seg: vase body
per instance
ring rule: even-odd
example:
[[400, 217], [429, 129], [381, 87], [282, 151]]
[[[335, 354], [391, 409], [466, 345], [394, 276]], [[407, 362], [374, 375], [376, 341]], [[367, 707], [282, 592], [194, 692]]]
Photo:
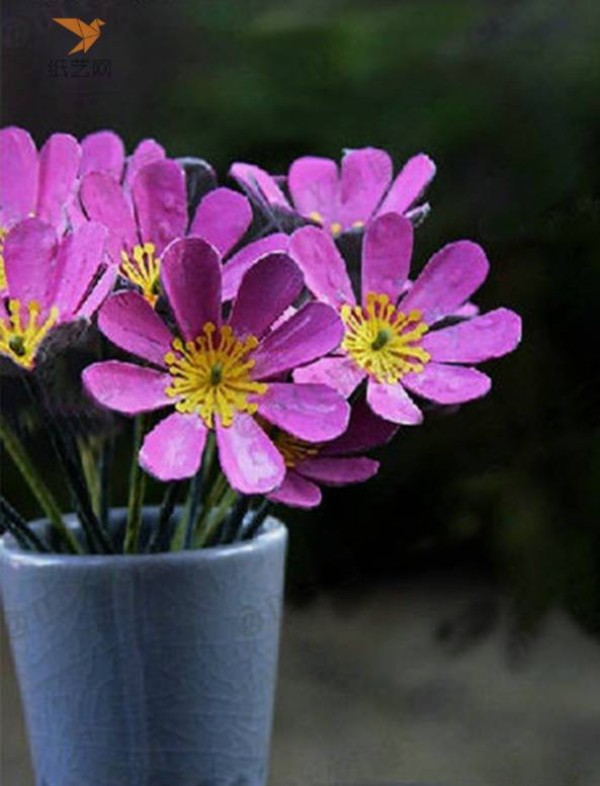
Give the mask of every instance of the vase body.
[[[255, 540], [201, 550], [139, 556], [67, 556], [24, 553], [6, 537], [0, 548], [3, 601], [23, 699], [37, 786], [262, 786], [266, 785], [278, 649], [287, 532], [282, 525], [270, 518]], [[145, 523], [157, 513], [146, 510]]]

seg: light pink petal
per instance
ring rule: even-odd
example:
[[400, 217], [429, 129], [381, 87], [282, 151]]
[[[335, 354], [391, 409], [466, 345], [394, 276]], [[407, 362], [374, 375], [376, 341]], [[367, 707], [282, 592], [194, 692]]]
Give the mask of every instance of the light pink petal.
[[271, 423], [301, 439], [311, 442], [318, 442], [332, 439], [340, 435], [347, 427], [350, 414], [350, 406], [339, 393], [323, 385], [303, 385], [291, 383], [270, 383], [265, 394], [258, 399], [258, 413]]
[[34, 143], [29, 133], [22, 129], [15, 127], [8, 127], [0, 130], [0, 221], [4, 227], [27, 217], [35, 210], [37, 193], [38, 175], [38, 154]]
[[118, 347], [164, 368], [164, 355], [171, 350], [172, 335], [163, 321], [142, 295], [133, 291], [123, 291], [112, 296], [105, 302], [98, 315], [98, 325], [103, 334]]
[[242, 494], [263, 494], [273, 490], [281, 484], [285, 474], [285, 467], [283, 458], [273, 443], [250, 415], [237, 414], [231, 426], [225, 427], [217, 422], [216, 431], [219, 459], [222, 469], [232, 487]]
[[340, 219], [344, 229], [350, 229], [358, 222], [366, 225], [390, 185], [393, 170], [391, 158], [385, 151], [374, 148], [364, 148], [347, 152], [342, 159], [341, 172], [341, 196]]
[[153, 139], [145, 139], [140, 142], [130, 157], [127, 162], [125, 177], [125, 182], [131, 187], [139, 171], [145, 166], [156, 161], [164, 160], [166, 157], [165, 149]]
[[79, 311], [79, 315], [84, 318], [91, 318], [96, 311], [97, 311], [112, 292], [117, 278], [117, 269], [114, 265], [110, 265], [101, 273], [89, 294], [83, 302]]
[[447, 365], [441, 363], [429, 362], [420, 374], [407, 374], [403, 379], [403, 384], [412, 392], [424, 398], [440, 404], [456, 404], [472, 400], [486, 395], [491, 387], [491, 381], [489, 377], [476, 369], [467, 367]]
[[479, 307], [475, 304], [471, 302], [467, 302], [462, 306], [455, 310], [450, 316], [455, 318], [464, 319], [471, 318], [479, 315], [480, 311]]
[[91, 222], [82, 225], [72, 233], [64, 237], [58, 251], [55, 280], [52, 301], [58, 308], [62, 320], [67, 319], [77, 314], [84, 299], [91, 291], [98, 275], [105, 262], [105, 254], [107, 235], [107, 228], [95, 222]]
[[19, 223], [6, 236], [4, 250], [5, 271], [8, 285], [9, 297], [20, 300], [23, 305], [36, 300], [43, 308], [52, 305], [51, 300], [57, 267], [58, 244], [55, 230], [49, 225], [31, 217]]
[[251, 373], [255, 379], [268, 378], [313, 361], [338, 347], [343, 337], [343, 326], [336, 312], [324, 303], [308, 303], [293, 316], [269, 334], [262, 342], [254, 353], [255, 365]]
[[419, 425], [423, 420], [423, 414], [406, 392], [401, 384], [386, 384], [370, 379], [367, 388], [367, 400], [369, 405], [375, 413], [386, 420], [402, 425]]
[[298, 159], [291, 165], [288, 178], [288, 185], [296, 210], [302, 215], [311, 219], [315, 213], [314, 218], [325, 226], [328, 231], [334, 222], [339, 222], [339, 211], [340, 187], [337, 164], [331, 159], [307, 156]]
[[436, 165], [426, 154], [420, 154], [409, 159], [396, 178], [379, 209], [378, 214], [389, 212], [394, 212], [402, 214], [418, 200], [436, 174]]
[[269, 254], [261, 259], [245, 274], [236, 299], [233, 305], [231, 316], [229, 321], [235, 333], [239, 337], [250, 335], [260, 338], [298, 297], [303, 288], [303, 276], [296, 264], [286, 254]]
[[131, 208], [126, 199], [121, 186], [108, 174], [101, 172], [94, 172], [86, 176], [82, 181], [80, 192], [80, 199], [87, 216], [92, 220], [98, 221], [109, 229], [109, 252], [115, 264], [121, 264], [121, 252], [123, 248], [130, 250], [138, 241], [136, 228]]
[[333, 388], [342, 394], [345, 398], [349, 397], [356, 388], [365, 377], [365, 372], [358, 367], [350, 357], [345, 356], [335, 356], [322, 358], [301, 368], [295, 369], [293, 376], [295, 382], [303, 383], [323, 384]]
[[297, 467], [297, 472], [304, 477], [317, 482], [332, 486], [341, 486], [349, 484], [363, 482], [373, 477], [379, 469], [379, 462], [366, 457], [352, 458], [324, 457], [317, 456], [303, 461]]
[[307, 509], [316, 507], [322, 502], [322, 494], [317, 485], [305, 479], [294, 470], [288, 469], [283, 482], [277, 490], [267, 495], [268, 499], [274, 502], [284, 504], [288, 506]]
[[163, 419], [145, 438], [139, 456], [140, 466], [150, 474], [161, 481], [180, 480], [194, 476], [200, 468], [207, 435], [207, 430], [202, 420], [196, 414], [184, 414], [176, 412]]
[[283, 233], [275, 233], [259, 239], [245, 246], [232, 256], [223, 267], [223, 300], [228, 301], [236, 296], [244, 274], [262, 257], [271, 252], [287, 252], [289, 244], [289, 236]]
[[457, 363], [476, 363], [502, 356], [515, 349], [521, 338], [521, 318], [514, 312], [503, 307], [483, 315], [427, 334], [422, 341], [422, 347], [430, 353], [434, 361]]
[[161, 266], [161, 281], [182, 335], [187, 340], [193, 340], [202, 334], [204, 325], [208, 323], [221, 327], [221, 264], [219, 256], [212, 246], [200, 238], [187, 238], [174, 241], [165, 250]]
[[308, 289], [319, 299], [338, 309], [344, 303], [354, 304], [356, 302], [344, 260], [338, 250], [330, 233], [316, 227], [308, 226], [297, 230], [290, 238], [290, 254], [303, 272]]
[[156, 254], [160, 254], [169, 242], [184, 235], [187, 227], [187, 201], [184, 171], [174, 160], [162, 160], [146, 165], [140, 170], [132, 184], [132, 192], [142, 242], [151, 242], [156, 246]]
[[118, 135], [111, 131], [104, 130], [87, 135], [81, 142], [82, 154], [80, 173], [82, 177], [93, 172], [102, 172], [111, 176], [119, 183], [123, 173], [125, 157], [124, 144]]
[[479, 245], [469, 241], [459, 241], [448, 245], [433, 255], [399, 306], [404, 313], [414, 310], [420, 311], [423, 320], [430, 325], [451, 314], [463, 304], [481, 285], [487, 276], [490, 267], [484, 251]]
[[326, 456], [339, 456], [357, 453], [363, 453], [387, 443], [398, 432], [398, 425], [385, 420], [373, 413], [365, 399], [361, 398], [358, 402], [353, 405], [349, 424], [347, 430], [338, 438], [322, 446], [319, 455]]
[[223, 257], [240, 241], [248, 229], [252, 221], [252, 211], [249, 201], [245, 196], [227, 188], [217, 188], [206, 195], [199, 204], [192, 222], [189, 234], [201, 237], [211, 243]]
[[96, 401], [109, 409], [129, 415], [152, 411], [173, 404], [173, 398], [168, 396], [165, 391], [171, 380], [171, 376], [167, 373], [121, 361], [112, 360], [92, 364], [85, 369], [82, 376], [85, 387]]
[[363, 304], [367, 303], [367, 294], [387, 294], [392, 304], [396, 303], [408, 278], [412, 253], [414, 232], [411, 222], [398, 214], [389, 213], [380, 216], [370, 223], [364, 235], [362, 257], [362, 296]]
[[291, 206], [276, 182], [274, 178], [265, 171], [257, 166], [238, 162], [233, 164], [229, 173], [238, 183], [256, 198], [267, 203], [284, 209], [291, 210]]
[[77, 176], [80, 165], [81, 153], [79, 143], [72, 135], [57, 133], [50, 136], [40, 151], [39, 160], [39, 178], [36, 215], [41, 219], [52, 224], [61, 230], [66, 226], [66, 210], [67, 206], [71, 201], [78, 182]]

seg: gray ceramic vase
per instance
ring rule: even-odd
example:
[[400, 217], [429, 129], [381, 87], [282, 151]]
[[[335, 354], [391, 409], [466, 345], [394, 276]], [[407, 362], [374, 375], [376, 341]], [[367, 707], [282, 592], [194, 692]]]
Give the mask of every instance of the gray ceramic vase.
[[[3, 599], [24, 704], [37, 786], [266, 786], [278, 649], [287, 532], [282, 524], [270, 518], [253, 541], [201, 550], [143, 556], [67, 556], [24, 553], [6, 537], [0, 547]], [[156, 513], [145, 511], [146, 521]]]

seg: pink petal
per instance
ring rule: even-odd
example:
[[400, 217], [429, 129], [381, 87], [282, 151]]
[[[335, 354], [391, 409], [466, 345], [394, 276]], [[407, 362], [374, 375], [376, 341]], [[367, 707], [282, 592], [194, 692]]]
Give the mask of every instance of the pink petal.
[[139, 456], [139, 463], [147, 472], [161, 481], [180, 480], [194, 476], [200, 468], [207, 435], [207, 430], [201, 418], [194, 414], [184, 414], [176, 412], [163, 419], [145, 438]]
[[433, 161], [425, 154], [420, 154], [409, 159], [396, 178], [378, 211], [378, 215], [388, 212], [394, 212], [402, 214], [418, 200], [436, 174], [436, 167]]
[[96, 401], [107, 408], [128, 415], [152, 411], [173, 404], [173, 398], [168, 396], [165, 391], [171, 381], [171, 375], [153, 369], [115, 360], [93, 363], [85, 369], [82, 376], [85, 387]]
[[0, 130], [0, 221], [5, 227], [16, 221], [26, 218], [35, 210], [37, 194], [38, 174], [38, 154], [34, 143], [29, 133], [22, 129], [15, 127], [8, 127]]
[[349, 484], [363, 482], [373, 477], [379, 469], [379, 462], [365, 457], [355, 458], [343, 458], [333, 457], [329, 458], [317, 456], [303, 461], [297, 467], [297, 472], [304, 477], [322, 484], [333, 486], [341, 486]]
[[185, 176], [181, 167], [174, 160], [160, 160], [145, 166], [140, 170], [132, 184], [132, 195], [136, 210], [142, 242], [150, 242], [155, 245], [157, 254], [161, 253], [167, 244], [185, 234], [188, 218]]
[[238, 414], [230, 427], [224, 427], [217, 421], [216, 432], [220, 464], [231, 486], [242, 494], [263, 494], [271, 491], [281, 484], [285, 474], [285, 465], [282, 457], [273, 443], [249, 414]]
[[389, 421], [403, 425], [419, 425], [423, 420], [423, 414], [408, 395], [401, 384], [384, 384], [370, 378], [367, 389], [367, 400], [369, 405], [376, 414]]
[[184, 340], [193, 340], [202, 334], [204, 326], [209, 322], [220, 328], [221, 320], [221, 265], [219, 256], [212, 246], [200, 238], [187, 238], [172, 242], [164, 252], [161, 268], [161, 282]]
[[138, 241], [136, 229], [131, 208], [126, 199], [121, 186], [109, 175], [102, 172], [96, 172], [86, 175], [81, 183], [80, 198], [84, 209], [89, 218], [105, 225], [110, 232], [109, 241], [109, 251], [115, 264], [120, 265], [121, 261], [120, 253], [123, 248], [130, 250]]
[[189, 234], [201, 237], [210, 243], [224, 256], [241, 240], [252, 222], [252, 210], [248, 199], [242, 195], [227, 188], [217, 188], [206, 195], [199, 204], [192, 222]]
[[274, 233], [251, 243], [245, 246], [228, 260], [223, 268], [223, 300], [228, 301], [235, 297], [245, 273], [262, 257], [271, 252], [287, 252], [289, 243], [289, 236], [283, 233]]
[[252, 371], [254, 379], [268, 378], [310, 362], [337, 348], [343, 337], [343, 326], [336, 312], [324, 303], [309, 303], [268, 335], [262, 342], [254, 353], [255, 365]]
[[52, 305], [53, 285], [56, 279], [58, 243], [55, 230], [51, 226], [32, 217], [17, 224], [6, 236], [4, 250], [4, 260], [9, 296], [13, 299], [21, 300], [22, 305], [36, 300], [43, 308]]
[[324, 456], [340, 456], [355, 453], [362, 453], [385, 444], [397, 433], [398, 429], [397, 425], [381, 418], [374, 414], [362, 397], [357, 403], [353, 405], [348, 428], [341, 436], [321, 447], [319, 455]]
[[479, 245], [469, 241], [459, 241], [448, 245], [433, 255], [399, 306], [402, 311], [407, 313], [413, 310], [420, 311], [423, 320], [430, 325], [457, 310], [481, 285], [487, 276], [490, 265], [483, 250]]
[[272, 176], [262, 169], [256, 166], [238, 162], [233, 164], [229, 173], [237, 182], [256, 198], [262, 201], [266, 201], [268, 204], [290, 210], [291, 206], [281, 190]]
[[331, 159], [307, 156], [298, 159], [291, 165], [288, 178], [288, 185], [292, 199], [297, 210], [302, 215], [310, 218], [314, 214], [318, 214], [319, 218], [315, 218], [329, 230], [332, 224], [339, 221], [339, 208], [340, 190], [337, 164]]
[[291, 383], [270, 383], [265, 394], [258, 399], [258, 413], [271, 423], [301, 439], [311, 442], [326, 441], [338, 436], [347, 428], [351, 408], [339, 393], [323, 385], [303, 385]]
[[120, 181], [123, 173], [125, 154], [124, 144], [118, 135], [111, 131], [104, 130], [87, 135], [81, 142], [82, 154], [80, 169], [80, 176], [82, 177], [92, 172], [102, 172], [112, 176], [115, 180]]
[[287, 506], [307, 509], [316, 507], [322, 502], [322, 494], [317, 485], [305, 479], [295, 471], [288, 469], [283, 482], [277, 490], [267, 495], [269, 500], [287, 505]]
[[128, 160], [126, 169], [125, 182], [131, 186], [140, 170], [145, 166], [151, 163], [166, 159], [166, 154], [164, 148], [153, 139], [145, 139], [140, 142]]
[[163, 321], [141, 294], [131, 291], [116, 293], [105, 302], [98, 315], [98, 325], [103, 334], [120, 348], [164, 368], [164, 355], [171, 350], [172, 335]]
[[39, 178], [36, 216], [62, 230], [66, 224], [66, 207], [71, 201], [77, 185], [77, 176], [80, 165], [81, 153], [79, 143], [72, 135], [56, 133], [50, 136], [40, 151], [39, 160]]
[[420, 374], [407, 374], [403, 379], [403, 384], [412, 392], [422, 397], [440, 404], [456, 404], [472, 400], [486, 395], [491, 387], [491, 381], [489, 377], [476, 369], [467, 367], [446, 365], [434, 362], [429, 362]]
[[341, 174], [341, 201], [340, 220], [344, 229], [348, 229], [358, 222], [366, 224], [387, 190], [391, 181], [393, 168], [391, 158], [385, 151], [369, 147], [347, 152], [342, 159]]
[[334, 356], [322, 358], [301, 368], [295, 370], [293, 376], [295, 382], [304, 383], [324, 384], [336, 390], [346, 398], [350, 396], [366, 375], [348, 356]]
[[269, 254], [261, 259], [245, 274], [236, 299], [234, 302], [229, 323], [238, 337], [253, 335], [260, 338], [298, 297], [303, 288], [303, 277], [297, 265], [285, 254]]
[[95, 222], [91, 222], [82, 225], [72, 233], [64, 237], [58, 251], [54, 289], [51, 297], [53, 304], [58, 307], [62, 320], [75, 316], [87, 294], [91, 291], [99, 270], [103, 266], [107, 236], [107, 228]]
[[79, 315], [84, 318], [91, 318], [109, 296], [113, 289], [117, 278], [117, 269], [114, 265], [110, 265], [101, 273], [99, 277], [88, 296], [86, 297], [79, 310]]
[[338, 250], [330, 234], [316, 227], [308, 226], [297, 230], [290, 238], [290, 254], [303, 272], [308, 289], [319, 299], [338, 309], [344, 303], [354, 304], [356, 302], [344, 260]]
[[476, 363], [502, 356], [515, 349], [521, 338], [521, 318], [514, 312], [503, 307], [480, 316], [449, 327], [434, 331], [426, 335], [422, 342], [423, 348], [429, 352], [434, 361]]
[[362, 258], [362, 296], [363, 304], [367, 303], [367, 294], [387, 294], [392, 304], [396, 303], [408, 278], [412, 253], [414, 232], [411, 222], [398, 214], [389, 213], [380, 216], [370, 223], [364, 235]]

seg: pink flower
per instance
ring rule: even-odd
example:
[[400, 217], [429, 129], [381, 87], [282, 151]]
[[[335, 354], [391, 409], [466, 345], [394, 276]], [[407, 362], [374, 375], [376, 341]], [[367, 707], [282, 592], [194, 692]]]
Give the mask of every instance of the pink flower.
[[357, 304], [343, 260], [329, 234], [314, 227], [300, 228], [290, 239], [290, 252], [304, 273], [307, 286], [317, 298], [338, 309], [345, 326], [345, 334], [338, 353], [295, 372], [295, 381], [330, 384], [347, 396], [363, 381], [367, 379], [367, 401], [375, 413], [392, 422], [410, 425], [422, 422], [422, 413], [410, 394], [444, 405], [459, 404], [485, 395], [491, 387], [490, 378], [470, 365], [501, 356], [515, 349], [521, 338], [521, 320], [515, 312], [502, 308], [445, 327], [442, 320], [457, 313], [487, 277], [489, 265], [483, 250], [476, 243], [461, 241], [449, 244], [431, 258], [412, 286], [406, 292], [413, 242], [413, 227], [406, 218], [391, 213], [379, 217], [370, 224], [363, 239], [362, 260], [362, 302]]
[[303, 287], [301, 272], [287, 256], [274, 253], [261, 259], [245, 276], [227, 321], [222, 320], [222, 275], [220, 258], [215, 248], [199, 237], [174, 241], [165, 252], [160, 276], [180, 334], [175, 337], [151, 306], [136, 292], [122, 292], [111, 297], [100, 310], [99, 325], [104, 334], [118, 346], [145, 360], [150, 367], [115, 360], [94, 364], [84, 371], [84, 383], [97, 402], [126, 415], [172, 407], [173, 411], [146, 436], [140, 452], [140, 463], [148, 472], [162, 480], [192, 477], [199, 469], [208, 433], [214, 430], [221, 466], [232, 487], [243, 493], [266, 493], [281, 485], [285, 475], [285, 459], [254, 416], [309, 442], [328, 440], [342, 433], [348, 422], [349, 406], [339, 394], [325, 386], [281, 381], [290, 370], [322, 356], [338, 345], [344, 331], [335, 310], [324, 304], [310, 302], [278, 327], [272, 327], [281, 313], [297, 298]]
[[344, 434], [330, 442], [318, 444], [307, 443], [283, 431], [278, 431], [272, 439], [285, 458], [286, 473], [282, 486], [267, 496], [270, 500], [294, 507], [311, 508], [320, 504], [322, 495], [319, 485], [332, 486], [342, 486], [366, 481], [375, 475], [380, 467], [378, 461], [358, 455], [386, 443], [397, 432], [397, 426], [379, 418], [361, 400], [353, 406], [349, 424]]
[[229, 172], [247, 192], [260, 202], [285, 213], [293, 213], [324, 227], [335, 236], [348, 230], [361, 228], [378, 215], [389, 212], [408, 214], [435, 175], [435, 165], [427, 155], [421, 154], [411, 157], [393, 181], [393, 165], [390, 156], [383, 150], [369, 147], [348, 151], [343, 155], [340, 172], [336, 162], [330, 159], [310, 156], [299, 158], [292, 163], [287, 178], [288, 199], [276, 179], [257, 166], [236, 162]]
[[77, 319], [91, 316], [111, 288], [114, 276], [102, 270], [106, 235], [105, 228], [95, 223], [86, 224], [71, 234], [59, 239], [53, 227], [35, 218], [29, 218], [19, 223], [11, 229], [6, 238], [4, 253], [7, 285], [6, 297], [0, 306], [0, 353], [24, 369], [31, 370], [34, 366], [40, 346], [49, 333], [60, 325]]

